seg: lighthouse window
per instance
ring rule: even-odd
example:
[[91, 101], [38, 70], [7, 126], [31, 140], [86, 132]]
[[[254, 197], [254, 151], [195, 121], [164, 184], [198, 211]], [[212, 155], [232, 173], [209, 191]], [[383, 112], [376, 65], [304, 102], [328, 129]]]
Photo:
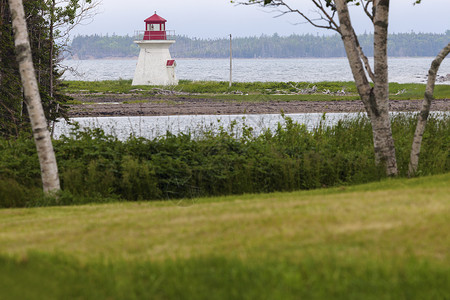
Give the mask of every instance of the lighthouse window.
[[161, 28], [160, 30], [161, 25], [159, 24], [147, 24], [147, 30], [150, 31], [161, 31]]

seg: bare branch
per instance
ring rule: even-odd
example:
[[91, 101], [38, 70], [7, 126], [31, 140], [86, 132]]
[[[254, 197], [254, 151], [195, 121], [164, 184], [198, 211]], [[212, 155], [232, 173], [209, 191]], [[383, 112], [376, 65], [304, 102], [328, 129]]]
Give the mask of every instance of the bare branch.
[[373, 6], [373, 0], [366, 0], [366, 4], [364, 6], [364, 0], [361, 0], [361, 4], [364, 9], [364, 11], [368, 17], [369, 17], [373, 24], [373, 14], [369, 11], [368, 7], [371, 2]]
[[[319, 14], [321, 18], [315, 19], [311, 18], [301, 11], [293, 8], [283, 0], [275, 0], [268, 4], [264, 5], [264, 0], [254, 0], [256, 1], [244, 2], [237, 2], [237, 5], [259, 5], [265, 7], [274, 7], [278, 8], [279, 13], [278, 17], [288, 14], [293, 13], [299, 14], [305, 21], [315, 27], [320, 28], [333, 30], [339, 32], [338, 26], [333, 18], [335, 14], [334, 13], [328, 13], [323, 5], [322, 6], [321, 0], [312, 0], [318, 9]], [[327, 25], [321, 24], [317, 21], [325, 21]], [[284, 8], [283, 11], [280, 7]], [[297, 24], [302, 24], [301, 22]]]
[[[55, 24], [55, 28], [61, 28], [61, 32], [58, 38], [67, 37], [74, 28], [79, 25], [86, 25], [92, 22], [94, 17], [98, 14], [98, 9], [101, 3], [100, 0], [95, 0], [89, 3], [84, 0], [79, 2], [79, 6], [74, 17], [72, 21], [68, 23], [64, 20], [58, 20]], [[62, 4], [68, 0], [64, 0], [58, 3]]]
[[312, 0], [312, 2], [316, 5], [326, 18], [323, 18], [329, 22], [330, 27], [335, 30], [338, 31], [339, 26], [337, 24], [334, 20], [334, 15], [335, 17], [336, 10], [331, 10], [332, 12], [331, 17], [329, 14], [323, 6], [321, 0]]

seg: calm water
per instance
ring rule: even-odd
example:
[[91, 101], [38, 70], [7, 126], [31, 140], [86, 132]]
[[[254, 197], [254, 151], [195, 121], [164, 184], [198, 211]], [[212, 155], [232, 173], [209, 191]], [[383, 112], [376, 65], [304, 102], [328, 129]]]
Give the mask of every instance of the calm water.
[[[78, 122], [81, 127], [101, 128], [108, 134], [112, 134], [122, 140], [127, 139], [130, 135], [148, 138], [149, 139], [164, 135], [169, 131], [174, 134], [183, 133], [190, 133], [194, 136], [198, 136], [207, 131], [218, 132], [221, 126], [227, 131], [234, 133], [237, 138], [241, 136], [243, 127], [252, 128], [253, 134], [258, 134], [268, 129], [275, 130], [279, 123], [283, 125], [285, 123], [283, 118], [278, 114], [263, 114], [261, 115], [197, 115], [163, 116], [123, 117], [74, 118], [71, 120]], [[331, 113], [324, 115], [320, 113], [312, 113], [306, 114], [286, 114], [299, 124], [305, 124], [310, 130], [322, 123], [328, 125], [335, 124], [339, 119], [355, 117], [358, 113]], [[72, 127], [64, 121], [56, 123], [55, 130], [55, 137], [57, 138], [63, 134], [68, 136]]]
[[[347, 58], [331, 58], [327, 59], [305, 58], [297, 59], [233, 59], [233, 80], [242, 82], [265, 81], [304, 81], [308, 82], [329, 81], [353, 81]], [[62, 63], [76, 69], [82, 75], [78, 76], [67, 72], [63, 77], [68, 80], [84, 80], [88, 81], [126, 79], [133, 79], [137, 60], [67, 60]], [[229, 59], [177, 59], [177, 66], [176, 71], [179, 79], [225, 81], [229, 81]], [[433, 57], [421, 57], [419, 58], [390, 58], [389, 63], [389, 78], [390, 82], [409, 83], [426, 83], [426, 76]], [[450, 74], [450, 58], [442, 62], [438, 75]]]
[[[232, 129], [237, 136], [242, 133], [242, 126], [252, 127], [255, 133], [259, 133], [267, 129], [274, 130], [279, 123], [284, 124], [283, 118], [279, 115], [266, 114], [264, 115], [242, 115], [210, 116], [206, 115], [178, 116], [82, 118], [76, 118], [72, 120], [79, 122], [82, 127], [99, 127], [121, 139], [125, 139], [131, 135], [153, 138], [163, 135], [168, 131], [176, 134], [181, 132], [196, 135], [208, 130], [217, 131], [219, 127], [228, 128], [232, 122], [236, 124]], [[329, 59], [234, 59], [233, 64], [233, 80], [242, 82], [263, 81], [305, 81], [309, 82], [326, 81], [351, 81], [352, 77], [346, 58], [331, 58]], [[86, 80], [91, 81], [100, 80], [133, 79], [136, 60], [93, 60], [79, 61], [69, 60], [63, 62], [68, 66], [75, 68], [82, 74], [78, 76], [68, 73], [64, 77], [69, 80]], [[227, 81], [229, 74], [229, 59], [177, 59], [177, 75], [179, 79]], [[389, 74], [391, 82], [408, 83], [420, 83], [425, 82], [428, 69], [433, 58], [391, 58], [389, 62], [390, 67]], [[327, 124], [333, 124], [340, 119], [357, 115], [355, 114], [335, 114], [331, 113], [326, 115], [326, 121], [322, 120], [322, 114], [294, 114], [288, 115], [295, 121], [307, 125], [310, 129], [318, 125], [321, 121]], [[55, 134], [59, 136], [70, 132], [70, 125], [63, 121], [57, 124]], [[450, 59], [446, 59], [441, 65], [439, 75], [450, 74]]]
[[[165, 135], [169, 130], [172, 134], [185, 133], [189, 133], [195, 137], [200, 137], [206, 132], [212, 132], [217, 133], [221, 128], [227, 132], [232, 133], [238, 138], [242, 136], [243, 128], [251, 129], [253, 134], [257, 135], [268, 130], [275, 131], [279, 124], [284, 125], [286, 120], [279, 114], [261, 114], [259, 115], [196, 115], [162, 116], [120, 117], [74, 118], [70, 120], [79, 123], [80, 127], [99, 128], [103, 129], [107, 134], [111, 134], [122, 140], [126, 140], [130, 136], [144, 137], [150, 139]], [[297, 114], [285, 114], [295, 122], [303, 124], [310, 130], [322, 124], [328, 126], [336, 124], [338, 120], [349, 119], [366, 114], [358, 113], [329, 113], [325, 114], [319, 113], [301, 113]], [[57, 138], [63, 134], [68, 136], [73, 126], [62, 120], [55, 125], [55, 137]], [[450, 112], [431, 112], [436, 116], [448, 116]], [[391, 114], [399, 114], [394, 112]]]

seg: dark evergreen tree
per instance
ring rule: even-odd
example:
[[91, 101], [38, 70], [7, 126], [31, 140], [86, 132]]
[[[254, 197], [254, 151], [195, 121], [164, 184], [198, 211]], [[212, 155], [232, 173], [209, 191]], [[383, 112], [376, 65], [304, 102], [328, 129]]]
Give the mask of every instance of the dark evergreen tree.
[[24, 112], [21, 82], [15, 57], [14, 43], [12, 29], [10, 14], [7, 0], [0, 0], [0, 86], [0, 134], [4, 136], [18, 135], [20, 131], [26, 124], [23, 112]]
[[[59, 38], [67, 33], [67, 28], [71, 28], [83, 17], [83, 13], [94, 8], [98, 3], [91, 0], [67, 0], [63, 1], [47, 0], [24, 0], [23, 4], [25, 12], [35, 70], [45, 114], [49, 123], [65, 115], [66, 109], [64, 105], [67, 99], [60, 91], [62, 82], [60, 78], [62, 73], [58, 67], [58, 63], [61, 59], [61, 43], [54, 42]], [[15, 53], [9, 5], [7, 0], [0, 0], [0, 132], [0, 136], [17, 136], [25, 128], [29, 129], [29, 122], [23, 102], [23, 93]], [[63, 26], [66, 30], [60, 30]]]
[[[291, 58], [314, 57], [320, 58], [339, 57], [345, 57], [346, 55], [341, 39], [338, 35], [315, 36], [310, 34], [300, 35], [280, 36], [275, 34], [271, 36], [263, 35], [256, 37], [238, 37], [233, 39], [233, 57], [238, 58]], [[82, 59], [100, 59], [114, 57], [134, 57], [138, 55], [139, 49], [133, 42], [133, 36], [104, 36], [96, 35], [77, 36], [72, 40], [71, 51], [75, 58]], [[388, 53], [390, 57], [415, 56], [435, 56], [446, 44], [450, 38], [450, 29], [444, 34], [422, 33], [410, 33], [390, 34], [388, 38]], [[175, 44], [171, 46], [171, 54], [178, 58], [229, 58], [229, 38], [205, 39], [191, 38], [184, 36], [177, 36]], [[364, 33], [358, 37], [361, 45], [368, 56], [373, 56], [373, 34]]]

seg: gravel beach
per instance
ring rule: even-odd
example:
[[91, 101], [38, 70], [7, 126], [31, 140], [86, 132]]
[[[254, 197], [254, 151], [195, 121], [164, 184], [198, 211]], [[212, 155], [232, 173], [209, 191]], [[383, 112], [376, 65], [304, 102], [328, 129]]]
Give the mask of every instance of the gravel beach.
[[[148, 96], [128, 94], [99, 95], [79, 94], [71, 95], [77, 101], [84, 104], [75, 104], [69, 106], [69, 117], [136, 116], [192, 115], [218, 115], [241, 114], [263, 114], [290, 113], [314, 113], [337, 112], [364, 112], [364, 108], [362, 102], [357, 100], [353, 101], [275, 101], [247, 102], [228, 100], [221, 100], [204, 98], [180, 97], [154, 98]], [[390, 100], [390, 110], [395, 111], [412, 112], [420, 110], [422, 100]], [[450, 111], [450, 99], [438, 99], [433, 102], [431, 109], [433, 111]]]

